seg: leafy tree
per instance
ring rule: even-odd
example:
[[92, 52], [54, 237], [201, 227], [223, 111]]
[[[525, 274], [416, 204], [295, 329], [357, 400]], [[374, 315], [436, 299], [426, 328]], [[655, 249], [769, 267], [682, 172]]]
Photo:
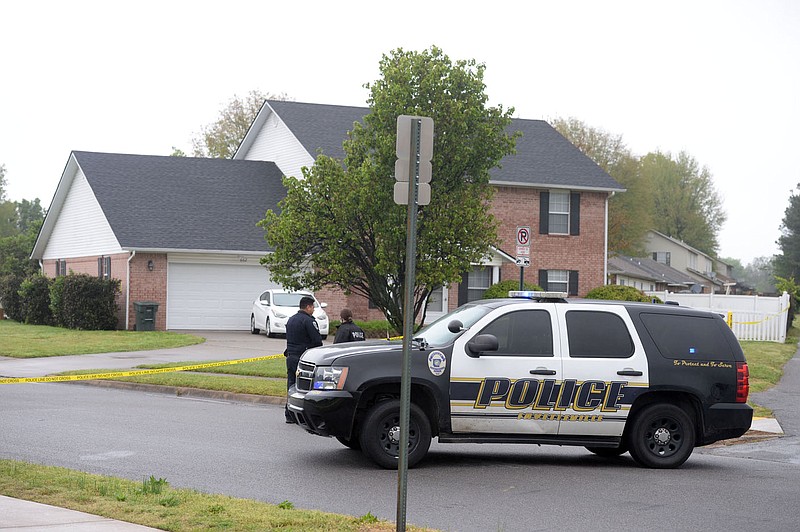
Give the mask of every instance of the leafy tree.
[[5, 165], [0, 165], [0, 237], [6, 237], [15, 234], [16, 211], [16, 207], [13, 202], [7, 201], [6, 190]]
[[287, 287], [316, 289], [326, 285], [365, 296], [381, 309], [392, 326], [402, 331], [404, 298], [407, 207], [394, 204], [393, 195], [397, 115], [430, 116], [434, 122], [434, 135], [432, 196], [430, 205], [419, 207], [417, 230], [416, 285], [414, 289], [413, 314], [417, 317], [431, 289], [460, 280], [460, 274], [485, 257], [491, 245], [497, 244], [496, 224], [486, 207], [492, 196], [488, 173], [505, 156], [514, 152], [515, 136], [506, 132], [513, 110], [487, 106], [484, 79], [485, 66], [472, 60], [451, 61], [438, 47], [420, 52], [408, 52], [398, 49], [382, 57], [380, 64], [381, 79], [365, 86], [369, 91], [369, 112], [344, 141], [345, 163], [320, 154], [311, 168], [303, 169], [303, 179], [286, 178], [287, 197], [280, 203], [280, 214], [269, 210], [260, 225], [265, 229], [268, 242], [277, 250], [261, 260], [270, 267], [274, 279]]
[[682, 151], [676, 158], [669, 153], [656, 152], [647, 154], [642, 160], [642, 171], [645, 178], [651, 183], [654, 201], [653, 228], [712, 256], [716, 256], [718, 248], [717, 235], [727, 217], [722, 208], [722, 201], [714, 186], [711, 174], [705, 166], [701, 168], [694, 158]]
[[32, 227], [36, 226], [38, 230], [45, 216], [45, 210], [42, 208], [39, 197], [31, 201], [23, 199], [19, 202], [16, 202], [17, 220], [16, 224], [19, 232], [24, 233], [28, 232]]
[[772, 259], [767, 257], [757, 257], [749, 264], [743, 265], [739, 259], [727, 257], [721, 259], [725, 262], [733, 266], [733, 277], [741, 284], [753, 289], [757, 292], [762, 294], [775, 292]]
[[39, 270], [38, 263], [30, 259], [30, 255], [43, 220], [40, 219], [27, 228], [26, 232], [14, 234], [0, 239], [0, 303], [9, 317], [18, 321], [22, 321], [24, 317], [18, 292], [24, 280], [36, 274]]
[[609, 201], [608, 227], [609, 237], [609, 249], [632, 256], [644, 256], [643, 242], [647, 231], [653, 228], [653, 199], [651, 187], [647, 178], [640, 170], [639, 158], [634, 155], [624, 143], [621, 135], [614, 135], [603, 130], [592, 127], [575, 118], [553, 120], [553, 126], [585, 155], [590, 158], [625, 188], [626, 192], [614, 195]]
[[785, 210], [784, 216], [780, 229], [782, 234], [776, 242], [782, 252], [775, 257], [774, 264], [775, 275], [788, 279], [800, 280], [800, 196], [795, 192], [800, 191], [800, 183], [795, 190], [791, 191], [789, 199], [789, 205]]
[[[278, 95], [266, 94], [258, 90], [252, 90], [244, 98], [234, 95], [220, 112], [218, 119], [210, 125], [203, 126], [199, 135], [192, 139], [193, 155], [197, 157], [228, 158], [232, 157], [248, 130], [265, 100], [270, 99], [284, 100], [288, 97], [282, 93]], [[184, 152], [173, 147], [173, 156], [181, 156]]]

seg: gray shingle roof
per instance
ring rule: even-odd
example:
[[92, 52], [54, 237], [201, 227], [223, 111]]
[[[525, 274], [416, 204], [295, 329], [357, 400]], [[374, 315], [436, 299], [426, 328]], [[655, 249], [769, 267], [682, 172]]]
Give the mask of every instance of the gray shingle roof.
[[181, 157], [117, 154], [75, 151], [73, 153], [121, 246], [127, 249], [157, 249], [269, 251], [263, 230], [255, 225], [269, 208], [277, 211], [277, 204], [286, 194], [281, 180], [282, 174], [275, 164], [270, 162]]
[[608, 271], [612, 274], [622, 274], [667, 284], [671, 287], [683, 288], [698, 283], [691, 276], [667, 265], [656, 261], [650, 258], [639, 258], [617, 255], [608, 259]]
[[[520, 131], [523, 135], [517, 139], [517, 153], [506, 157], [501, 161], [502, 167], [493, 169], [490, 178], [496, 183], [550, 186], [557, 188], [575, 188], [622, 191], [623, 187], [546, 122], [541, 120], [513, 119], [508, 132]], [[342, 143], [347, 138], [346, 133], [353, 129], [353, 123], [361, 120], [369, 112], [368, 108], [269, 100], [268, 103], [294, 134], [310, 155], [316, 156], [320, 148], [324, 154], [341, 159], [343, 156]]]

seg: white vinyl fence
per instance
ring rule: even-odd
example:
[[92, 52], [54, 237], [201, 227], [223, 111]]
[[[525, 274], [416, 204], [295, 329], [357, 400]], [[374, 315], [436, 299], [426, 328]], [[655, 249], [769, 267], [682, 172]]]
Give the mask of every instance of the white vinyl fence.
[[739, 340], [785, 342], [789, 303], [789, 295], [785, 292], [780, 296], [775, 297], [757, 296], [710, 294], [692, 294], [664, 292], [653, 292], [647, 291], [646, 295], [658, 297], [663, 301], [674, 301], [683, 306], [709, 310], [723, 315], [726, 319]]

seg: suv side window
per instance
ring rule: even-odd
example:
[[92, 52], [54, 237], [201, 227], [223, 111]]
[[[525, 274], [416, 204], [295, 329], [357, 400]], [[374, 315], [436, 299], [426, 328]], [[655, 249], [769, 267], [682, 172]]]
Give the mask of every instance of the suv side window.
[[490, 354], [508, 356], [530, 356], [553, 357], [553, 337], [550, 313], [544, 310], [523, 310], [508, 313], [498, 318], [483, 329], [479, 334], [491, 334], [498, 338], [499, 350]]
[[610, 312], [594, 311], [567, 311], [566, 316], [570, 358], [628, 358], [634, 354], [634, 345], [627, 327], [621, 317]]
[[663, 356], [669, 359], [731, 360], [734, 358], [731, 349], [719, 328], [717, 320], [709, 318], [668, 314], [642, 313], [641, 318], [642, 322]]

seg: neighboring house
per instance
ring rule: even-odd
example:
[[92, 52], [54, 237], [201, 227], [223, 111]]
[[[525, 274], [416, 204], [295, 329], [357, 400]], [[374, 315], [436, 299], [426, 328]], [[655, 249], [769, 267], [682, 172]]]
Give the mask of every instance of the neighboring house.
[[[367, 108], [274, 101], [266, 101], [232, 160], [72, 152], [31, 256], [41, 261], [44, 274], [55, 277], [71, 271], [120, 278], [123, 292], [120, 303], [122, 327], [134, 328], [136, 300], [159, 302], [156, 329], [248, 329], [251, 301], [266, 288], [274, 286], [258, 259], [270, 251], [257, 222], [285, 196], [281, 176], [302, 176], [301, 168], [311, 166], [318, 152], [341, 159], [347, 131], [368, 112]], [[509, 129], [522, 132], [513, 155], [507, 156], [490, 177], [496, 193], [490, 210], [499, 223], [500, 245], [480, 264], [463, 273], [462, 283], [435, 291], [428, 302], [427, 321], [466, 302], [479, 298], [491, 284], [507, 279], [519, 279], [519, 269], [515, 264], [517, 227], [530, 227], [530, 267], [524, 270], [525, 280], [549, 289], [580, 296], [605, 283], [607, 250], [607, 203], [610, 196], [625, 189], [544, 121], [514, 119]], [[358, 319], [375, 319], [383, 316], [363, 298], [323, 289], [317, 296], [330, 305], [328, 313], [334, 316], [347, 305]], [[434, 175], [431, 194], [437, 194]]]
[[642, 291], [660, 291], [681, 292], [692, 291], [692, 287], [700, 287], [699, 283], [687, 274], [679, 271], [663, 263], [658, 262], [650, 258], [639, 258], [617, 255], [609, 258], [608, 267], [609, 284], [614, 285], [631, 286]]
[[[607, 202], [612, 193], [625, 191], [617, 182], [544, 121], [513, 119], [509, 130], [523, 132], [516, 142], [516, 154], [502, 159], [502, 167], [492, 170], [490, 183], [496, 188], [491, 210], [499, 224], [500, 245], [485, 262], [464, 273], [461, 284], [433, 292], [428, 306], [427, 321], [443, 312], [480, 297], [490, 285], [504, 279], [519, 279], [519, 270], [514, 261], [517, 251], [517, 227], [531, 227], [530, 265], [525, 272], [525, 280], [547, 289], [567, 292], [572, 295], [584, 295], [591, 289], [605, 284], [607, 244]], [[310, 167], [319, 152], [337, 158], [343, 158], [342, 142], [355, 122], [361, 121], [368, 109], [364, 108], [269, 100], [265, 102], [233, 159], [274, 161], [286, 175], [299, 177], [303, 166]], [[336, 308], [347, 305], [361, 318], [379, 318], [379, 311], [370, 309], [367, 300], [330, 291], [321, 291], [320, 299], [329, 302]], [[434, 177], [431, 185], [433, 196], [437, 193]]]
[[249, 307], [258, 292], [271, 286], [267, 272], [258, 260], [270, 250], [257, 223], [285, 195], [281, 171], [271, 162], [97, 153], [75, 151], [70, 155], [31, 256], [39, 261], [45, 274], [52, 277], [73, 272], [115, 278], [121, 280], [120, 321], [122, 328], [133, 329], [135, 322], [134, 301], [154, 301], [160, 305], [156, 315], [156, 329], [247, 329], [249, 325]]
[[671, 267], [687, 274], [698, 283], [692, 290], [698, 293], [729, 293], [736, 284], [735, 279], [731, 278], [731, 266], [694, 248], [683, 242], [654, 230], [649, 230], [646, 236], [644, 244], [645, 249], [651, 254], [653, 260]]

